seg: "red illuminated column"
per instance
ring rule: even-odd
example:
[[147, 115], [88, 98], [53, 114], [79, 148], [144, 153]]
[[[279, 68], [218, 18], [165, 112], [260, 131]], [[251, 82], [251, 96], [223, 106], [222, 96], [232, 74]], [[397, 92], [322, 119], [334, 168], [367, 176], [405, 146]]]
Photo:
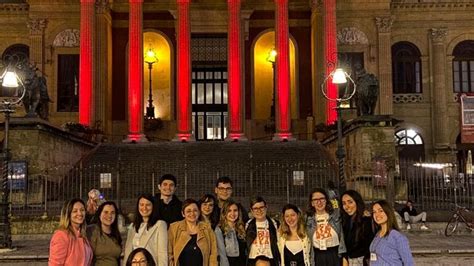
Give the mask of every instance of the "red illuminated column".
[[177, 135], [175, 140], [182, 141], [188, 141], [192, 140], [191, 115], [191, 69], [190, 46], [190, 34], [189, 11], [190, 0], [177, 0], [177, 15], [178, 19], [177, 24]]
[[230, 133], [228, 139], [233, 141], [238, 140], [243, 140], [245, 139], [243, 131], [243, 122], [242, 79], [242, 63], [241, 32], [241, 22], [240, 18], [241, 0], [227, 0], [228, 4], [228, 69], [229, 77], [228, 75], [229, 105], [229, 119]]
[[289, 35], [288, 12], [288, 0], [275, 0], [275, 16], [276, 32], [275, 36], [276, 42], [276, 49], [278, 54], [276, 58], [276, 132], [273, 140], [288, 140], [292, 138], [291, 133], [291, 127], [290, 88], [289, 53]]
[[[325, 59], [328, 64], [325, 67], [325, 73], [327, 77], [334, 69], [337, 65], [337, 52], [336, 29], [336, 0], [323, 0], [325, 18], [324, 21], [324, 49]], [[336, 107], [336, 101], [327, 101], [326, 116], [327, 120], [327, 124], [334, 124], [337, 118]], [[337, 98], [337, 89], [336, 85], [332, 83], [329, 78], [326, 85], [328, 98], [335, 99]]]
[[142, 10], [143, 0], [129, 0], [129, 52], [128, 81], [128, 103], [129, 133], [125, 142], [145, 142], [146, 139], [143, 133], [143, 91], [142, 87], [143, 83], [143, 34], [142, 29], [143, 17]]
[[95, 9], [95, 0], [81, 0], [80, 34], [80, 49], [79, 84], [79, 123], [88, 126], [92, 126], [92, 114], [93, 108], [92, 103], [93, 81], [94, 76], [93, 55], [93, 41]]

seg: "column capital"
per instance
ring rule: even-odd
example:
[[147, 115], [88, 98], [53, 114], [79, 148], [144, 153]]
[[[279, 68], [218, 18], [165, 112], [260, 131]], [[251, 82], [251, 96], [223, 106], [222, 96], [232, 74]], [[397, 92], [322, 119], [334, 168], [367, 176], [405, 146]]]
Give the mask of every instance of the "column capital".
[[144, 0], [129, 0], [129, 3], [138, 3], [139, 4], [144, 2]]
[[96, 3], [96, 12], [100, 14], [106, 13], [110, 12], [110, 5], [109, 0], [97, 0]]
[[189, 4], [191, 1], [192, 0], [176, 0], [177, 4]]
[[30, 34], [36, 34], [34, 35], [43, 34], [44, 30], [46, 27], [48, 23], [48, 20], [46, 19], [31, 19], [27, 22], [27, 26], [30, 31]]
[[288, 2], [288, 0], [274, 0], [276, 4], [287, 4]]
[[394, 16], [388, 16], [386, 17], [376, 17], [375, 19], [375, 23], [377, 27], [378, 32], [381, 33], [386, 33], [390, 32], [394, 21]]
[[434, 43], [443, 43], [446, 39], [448, 32], [447, 28], [433, 28], [429, 30], [429, 34], [431, 39]]
[[320, 0], [309, 0], [309, 5], [311, 9], [312, 13], [313, 12], [320, 10], [322, 6], [322, 1]]
[[227, 0], [227, 3], [240, 3], [243, 1], [241, 0]]
[[95, 3], [96, 0], [81, 0], [80, 2], [82, 3], [80, 4], [85, 3]]

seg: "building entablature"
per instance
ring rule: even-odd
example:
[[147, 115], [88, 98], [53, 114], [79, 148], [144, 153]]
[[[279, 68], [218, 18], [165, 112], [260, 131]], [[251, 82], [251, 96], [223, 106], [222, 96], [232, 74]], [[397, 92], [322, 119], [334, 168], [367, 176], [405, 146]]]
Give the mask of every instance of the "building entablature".
[[422, 0], [422, 2], [415, 2], [412, 0], [398, 0], [391, 3], [391, 8], [394, 10], [410, 10], [414, 11], [425, 10], [439, 10], [437, 11], [447, 10], [451, 11], [456, 10], [474, 10], [474, 3], [470, 0], [443, 0], [439, 1], [427, 0]]

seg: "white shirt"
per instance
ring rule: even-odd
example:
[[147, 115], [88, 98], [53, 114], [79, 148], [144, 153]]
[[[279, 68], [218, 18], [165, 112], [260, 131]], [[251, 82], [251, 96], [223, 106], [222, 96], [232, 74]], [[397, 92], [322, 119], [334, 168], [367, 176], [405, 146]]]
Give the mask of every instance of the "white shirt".
[[321, 250], [326, 250], [327, 248], [334, 247], [339, 245], [339, 240], [338, 236], [336, 232], [329, 223], [329, 214], [326, 213], [321, 215], [316, 214], [316, 220], [317, 224], [316, 229], [313, 236], [313, 246]]
[[269, 225], [268, 220], [265, 220], [267, 221], [261, 222], [256, 221], [256, 223], [257, 235], [252, 244], [250, 250], [249, 257], [250, 259], [254, 259], [258, 257], [259, 256], [263, 256], [272, 259], [273, 257], [272, 253], [271, 248]]

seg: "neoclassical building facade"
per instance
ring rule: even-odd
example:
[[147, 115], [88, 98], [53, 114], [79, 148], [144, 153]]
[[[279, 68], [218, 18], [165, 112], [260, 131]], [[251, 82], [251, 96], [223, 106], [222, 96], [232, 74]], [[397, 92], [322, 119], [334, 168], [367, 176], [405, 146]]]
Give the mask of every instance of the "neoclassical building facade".
[[[457, 150], [462, 158], [471, 146], [461, 140], [461, 121], [460, 96], [474, 92], [474, 3], [470, 0], [337, 0], [153, 0], [33, 0], [0, 3], [0, 21], [3, 26], [0, 36], [0, 51], [4, 59], [15, 52], [25, 54], [47, 80], [50, 103], [50, 123], [60, 126], [68, 122], [75, 122], [102, 129], [110, 142], [164, 140], [192, 141], [211, 140], [312, 140], [316, 125], [335, 123], [335, 103], [326, 100], [321, 91], [321, 84], [335, 65], [342, 66], [351, 74], [358, 65], [378, 76], [380, 88], [375, 114], [390, 115], [402, 122], [396, 126], [394, 140], [402, 156], [414, 159], [448, 160]], [[354, 117], [354, 111], [347, 110], [345, 118]], [[327, 88], [333, 94], [335, 88], [330, 84]], [[274, 48], [276, 57], [269, 56]]]

